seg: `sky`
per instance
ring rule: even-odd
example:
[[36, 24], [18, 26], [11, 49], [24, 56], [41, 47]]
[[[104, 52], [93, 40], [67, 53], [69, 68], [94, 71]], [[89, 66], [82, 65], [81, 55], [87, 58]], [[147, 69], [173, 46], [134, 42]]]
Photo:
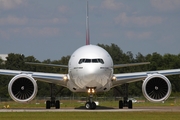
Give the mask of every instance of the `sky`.
[[[52, 60], [60, 60], [64, 56], [70, 55], [77, 49], [85, 44], [86, 34], [86, 4], [87, 0], [0, 0], [0, 54], [7, 54], [12, 53], [23, 54], [26, 56], [32, 56], [41, 61], [49, 59]], [[118, 45], [125, 53], [130, 51], [136, 56], [139, 52], [144, 55], [151, 54], [155, 52], [163, 55], [167, 53], [174, 54], [180, 54], [180, 0], [88, 0], [89, 4], [89, 17], [90, 43], [95, 45], [100, 44], [111, 45], [112, 43]]]

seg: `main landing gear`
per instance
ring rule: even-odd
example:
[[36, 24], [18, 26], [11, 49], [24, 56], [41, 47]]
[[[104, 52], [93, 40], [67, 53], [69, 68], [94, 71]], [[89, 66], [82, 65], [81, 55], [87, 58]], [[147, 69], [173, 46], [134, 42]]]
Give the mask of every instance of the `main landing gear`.
[[51, 107], [55, 107], [56, 109], [60, 109], [60, 101], [55, 99], [55, 96], [61, 91], [62, 91], [63, 88], [62, 88], [58, 91], [56, 95], [52, 94], [54, 93], [53, 88], [54, 84], [51, 84], [50, 82], [50, 88], [51, 86], [50, 91], [51, 91], [50, 95], [51, 93], [50, 97], [51, 96], [50, 100], [47, 100], [46, 103], [46, 109], [50, 109]]
[[132, 100], [127, 100], [124, 96], [124, 100], [120, 100], [119, 103], [119, 109], [123, 109], [123, 107], [129, 107], [127, 108], [132, 109]]
[[55, 98], [51, 98], [51, 100], [46, 101], [46, 109], [50, 109], [51, 107], [55, 107], [56, 109], [60, 109], [60, 101], [58, 100], [55, 101]]
[[96, 109], [96, 103], [92, 100], [94, 92], [95, 92], [94, 88], [89, 88], [88, 90], [89, 96], [88, 100], [85, 104], [85, 108], [88, 109]]
[[[130, 109], [134, 108], [133, 107], [132, 100], [128, 100], [128, 85], [130, 84], [125, 84], [121, 87], [123, 87], [124, 95], [123, 100], [120, 100], [119, 103], [119, 109], [123, 109], [123, 107], [128, 107]], [[120, 92], [120, 90], [119, 89], [115, 87], [116, 90]]]

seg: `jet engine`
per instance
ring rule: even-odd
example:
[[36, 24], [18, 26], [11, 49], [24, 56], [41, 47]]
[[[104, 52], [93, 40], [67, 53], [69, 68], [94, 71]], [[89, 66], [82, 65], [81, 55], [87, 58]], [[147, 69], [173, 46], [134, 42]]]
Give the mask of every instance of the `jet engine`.
[[21, 74], [14, 76], [10, 81], [8, 85], [8, 91], [10, 96], [14, 101], [19, 102], [28, 102], [34, 99], [37, 93], [38, 89], [37, 90], [37, 85], [36, 80], [33, 79], [31, 75], [25, 74]]
[[150, 74], [144, 81], [142, 85], [142, 91], [146, 99], [152, 102], [160, 102], [165, 100], [170, 96], [172, 88], [171, 90], [171, 84], [169, 80], [166, 76], [159, 74]]

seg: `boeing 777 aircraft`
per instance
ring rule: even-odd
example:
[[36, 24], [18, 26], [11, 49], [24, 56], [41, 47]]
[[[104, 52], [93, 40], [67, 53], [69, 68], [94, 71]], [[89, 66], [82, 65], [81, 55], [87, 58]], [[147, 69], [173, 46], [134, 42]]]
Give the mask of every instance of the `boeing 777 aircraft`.
[[[10, 81], [8, 85], [8, 91], [10, 96], [14, 101], [23, 103], [28, 102], [34, 99], [37, 93], [37, 85], [36, 81], [41, 81], [62, 86], [63, 86], [69, 89], [73, 92], [88, 92], [89, 98], [85, 105], [85, 108], [90, 109], [95, 109], [96, 105], [93, 99], [93, 94], [99, 92], [104, 92], [108, 91], [112, 88], [120, 85], [127, 84], [138, 81], [143, 81], [142, 88], [143, 95], [150, 101], [154, 102], [158, 102], [166, 100], [170, 96], [171, 92], [171, 84], [166, 76], [180, 74], [180, 69], [163, 70], [157, 71], [143, 72], [116, 74], [112, 73], [114, 68], [137, 65], [148, 64], [149, 63], [140, 63], [126, 64], [114, 65], [111, 57], [107, 51], [100, 47], [95, 45], [90, 45], [89, 31], [88, 8], [88, 4], [87, 4], [86, 27], [86, 45], [79, 48], [72, 54], [69, 61], [68, 66], [64, 65], [53, 65], [55, 66], [64, 67], [68, 67], [68, 74], [58, 74], [50, 73], [34, 72], [26, 71], [8, 70], [0, 69], [0, 75], [9, 75], [14, 76]], [[49, 109], [52, 107], [59, 109], [60, 107], [60, 101], [55, 99], [51, 94], [51, 100], [46, 101], [46, 108]], [[127, 107], [131, 109], [132, 107], [132, 101], [128, 99], [126, 94], [123, 100], [119, 100], [119, 108]], [[35, 62], [31, 64], [36, 64]]]

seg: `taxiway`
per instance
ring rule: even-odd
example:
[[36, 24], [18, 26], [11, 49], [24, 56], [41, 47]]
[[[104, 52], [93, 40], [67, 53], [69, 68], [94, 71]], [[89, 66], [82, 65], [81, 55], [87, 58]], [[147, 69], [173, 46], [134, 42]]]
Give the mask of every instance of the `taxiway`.
[[16, 109], [18, 108], [14, 109], [0, 109], [0, 112], [135, 112], [144, 111], [149, 112], [147, 111], [152, 112], [180, 112], [180, 106], [174, 106], [172, 107], [136, 107], [132, 109], [126, 109], [128, 108], [123, 109], [119, 109], [115, 108], [108, 109], [98, 108], [94, 110], [81, 109], [77, 109], [75, 107], [74, 109], [70, 108], [54, 109], [50, 109], [36, 108], [38, 109], [34, 108], [26, 109], [22, 108]]

